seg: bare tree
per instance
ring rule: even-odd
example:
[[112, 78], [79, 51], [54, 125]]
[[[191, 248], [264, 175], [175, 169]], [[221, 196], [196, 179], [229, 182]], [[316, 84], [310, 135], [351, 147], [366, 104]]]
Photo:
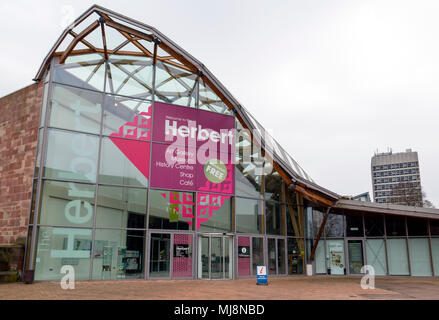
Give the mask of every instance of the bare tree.
[[423, 194], [420, 186], [418, 183], [410, 182], [400, 182], [392, 188], [391, 195], [392, 195], [391, 199], [391, 203], [396, 204], [411, 206], [420, 207], [424, 206], [423, 198]]
[[431, 201], [427, 200], [425, 192], [420, 187], [419, 183], [413, 182], [401, 182], [393, 187], [391, 195], [392, 195], [391, 199], [391, 203], [396, 204], [411, 206], [420, 207], [431, 208], [435, 208]]

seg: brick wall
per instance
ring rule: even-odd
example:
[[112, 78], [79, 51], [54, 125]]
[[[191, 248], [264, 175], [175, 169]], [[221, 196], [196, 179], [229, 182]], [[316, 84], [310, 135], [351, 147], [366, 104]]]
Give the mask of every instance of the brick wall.
[[0, 98], [0, 246], [5, 245], [15, 244], [17, 240], [25, 238], [27, 233], [28, 220], [31, 198], [34, 164], [38, 130], [40, 109], [43, 90], [43, 83], [31, 85], [4, 97]]

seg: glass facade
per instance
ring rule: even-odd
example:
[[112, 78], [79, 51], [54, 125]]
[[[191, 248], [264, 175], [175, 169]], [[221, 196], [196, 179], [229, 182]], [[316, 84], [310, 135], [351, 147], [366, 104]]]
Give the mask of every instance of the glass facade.
[[[60, 270], [63, 265], [73, 265], [77, 280], [166, 279], [186, 278], [221, 279], [256, 276], [257, 265], [266, 265], [270, 276], [305, 274], [306, 263], [314, 263], [314, 273], [335, 275], [358, 274], [363, 264], [373, 265], [376, 275], [439, 275], [439, 222], [432, 220], [339, 211], [330, 213], [314, 253], [314, 262], [309, 259], [327, 209], [305, 199], [288, 185], [281, 169], [273, 164], [262, 149], [260, 137], [265, 130], [249, 113], [246, 125], [240, 115], [234, 113], [221, 91], [213, 86], [209, 79], [168, 48], [148, 40], [133, 38], [130, 46], [137, 54], [118, 52], [123, 46], [109, 53], [73, 54], [61, 62], [59, 57], [52, 59], [45, 83], [35, 169], [30, 229], [36, 232], [35, 280], [59, 280], [62, 276]], [[167, 152], [171, 143], [155, 135], [154, 123], [158, 106], [163, 105], [177, 109], [167, 120], [181, 121], [189, 112], [206, 113], [208, 119], [230, 120], [238, 132], [230, 150], [219, 152], [227, 159], [235, 158], [236, 162], [227, 167], [217, 163], [210, 166], [181, 165], [182, 154], [190, 160], [192, 152], [198, 156], [199, 144]], [[312, 181], [299, 165], [271, 137], [276, 155], [300, 177]], [[207, 121], [209, 130], [198, 127], [198, 135], [214, 142], [225, 138], [212, 132], [215, 120]], [[177, 131], [181, 136], [194, 135], [189, 126], [178, 127], [171, 121], [164, 124], [167, 136]], [[172, 165], [157, 156], [162, 153], [174, 161]], [[216, 188], [218, 180], [224, 181], [224, 189]], [[255, 128], [254, 133], [246, 130], [248, 122]], [[212, 178], [203, 182], [198, 172]], [[173, 167], [181, 166], [178, 175], [173, 174]]]
[[[155, 64], [151, 58], [116, 55], [110, 55], [107, 60], [100, 54], [86, 54], [66, 58], [64, 65], [53, 61], [54, 67], [46, 79], [44, 109], [47, 115], [41, 122], [34, 190], [41, 192], [38, 205], [33, 201], [33, 215], [36, 209], [36, 225], [39, 235], [36, 242], [36, 280], [59, 279], [61, 265], [71, 261], [80, 279], [110, 280], [146, 278], [163, 278], [196, 277], [196, 268], [207, 258], [206, 266], [212, 278], [212, 270], [223, 270], [226, 278], [256, 275], [256, 266], [270, 263], [272, 275], [301, 274], [305, 271], [305, 225], [303, 199], [294, 192], [288, 192], [281, 176], [263, 155], [258, 142], [235, 116], [234, 120], [236, 128], [241, 129], [235, 142], [236, 162], [233, 169], [234, 191], [232, 195], [181, 189], [156, 187], [160, 178], [150, 172], [157, 161], [153, 155], [168, 146], [152, 134], [151, 120], [154, 113], [154, 103], [165, 103], [185, 108], [202, 110], [231, 117], [234, 115], [208, 83], [195, 73], [165, 60], [157, 60]], [[226, 241], [210, 238], [207, 246], [197, 247], [204, 240], [195, 235], [219, 234], [234, 235]], [[225, 250], [221, 266], [213, 264], [213, 259], [196, 251], [204, 250], [210, 253]], [[51, 254], [64, 249], [64, 256], [55, 259]], [[232, 254], [239, 248], [249, 251], [236, 257]], [[157, 48], [157, 56], [166, 54], [162, 49]], [[170, 181], [180, 177], [168, 176], [165, 180]], [[192, 240], [180, 240], [189, 235]]]

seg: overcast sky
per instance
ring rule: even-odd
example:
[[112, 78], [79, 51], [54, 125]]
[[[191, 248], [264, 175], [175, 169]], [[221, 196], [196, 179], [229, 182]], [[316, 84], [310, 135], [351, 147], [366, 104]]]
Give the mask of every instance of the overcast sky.
[[[398, 152], [410, 148], [419, 153], [422, 184], [429, 200], [439, 207], [438, 169], [439, 157], [439, 1], [365, 0], [238, 1], [234, 0], [208, 1], [164, 1], [115, 1], [96, 1], [103, 6], [155, 27], [169, 37], [203, 63], [228, 89], [266, 128], [272, 130], [275, 137], [318, 184], [342, 195], [353, 195], [372, 190], [370, 167], [370, 160], [376, 150], [383, 152], [389, 147]], [[0, 97], [31, 83], [42, 61], [63, 30], [62, 25], [73, 9], [73, 14], [76, 18], [94, 3], [87, 1], [0, 1], [0, 26], [2, 43], [0, 53]]]

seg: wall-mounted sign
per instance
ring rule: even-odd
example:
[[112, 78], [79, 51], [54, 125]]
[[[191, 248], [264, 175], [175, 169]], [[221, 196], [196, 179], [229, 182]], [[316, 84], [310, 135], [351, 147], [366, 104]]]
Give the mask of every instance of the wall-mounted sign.
[[248, 246], [238, 246], [238, 257], [245, 258], [249, 258], [250, 256], [250, 247]]
[[189, 245], [187, 244], [174, 244], [174, 257], [184, 258], [188, 258], [189, 256]]

